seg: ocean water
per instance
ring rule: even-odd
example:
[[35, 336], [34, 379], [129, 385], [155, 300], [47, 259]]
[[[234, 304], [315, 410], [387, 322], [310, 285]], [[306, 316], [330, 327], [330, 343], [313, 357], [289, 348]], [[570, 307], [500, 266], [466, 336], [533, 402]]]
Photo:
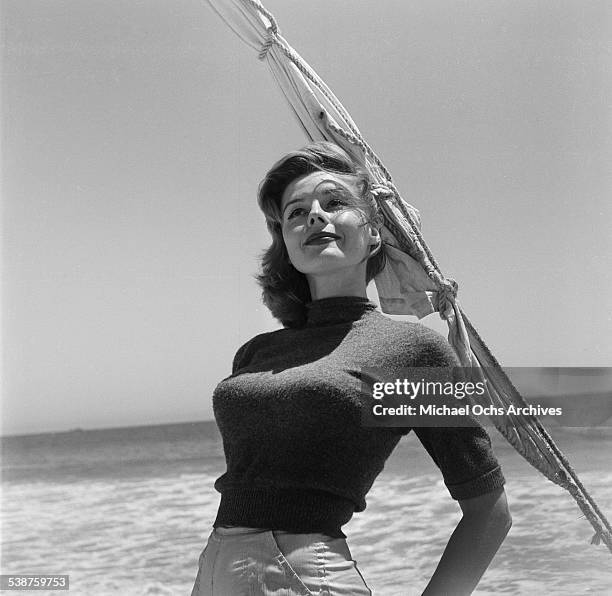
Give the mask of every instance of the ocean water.
[[[220, 495], [213, 490], [213, 481], [225, 470], [221, 441], [213, 422], [195, 423], [43, 434], [2, 438], [1, 573], [69, 574], [71, 595], [189, 595], [197, 569], [197, 561], [213, 522]], [[515, 524], [475, 593], [481, 595], [553, 595], [612, 594], [612, 556], [604, 546], [591, 545], [592, 529], [570, 497], [527, 465], [491, 431], [507, 480], [506, 489]], [[404, 437], [369, 494], [367, 509], [344, 527], [354, 557], [376, 596], [419, 595], [432, 572], [460, 515], [458, 505], [450, 498], [435, 468], [415, 436]], [[612, 519], [612, 435], [610, 427], [590, 430], [555, 429], [554, 437], [603, 511]], [[67, 592], [36, 592], [30, 594], [59, 594]]]

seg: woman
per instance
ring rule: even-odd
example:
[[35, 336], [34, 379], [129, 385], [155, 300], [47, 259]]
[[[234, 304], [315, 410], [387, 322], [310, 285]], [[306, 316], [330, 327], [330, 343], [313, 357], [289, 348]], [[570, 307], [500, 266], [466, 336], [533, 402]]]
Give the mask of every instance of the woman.
[[[239, 349], [234, 359], [232, 375], [220, 383], [213, 394], [214, 414], [223, 438], [227, 470], [214, 484], [222, 497], [212, 533], [203, 554], [192, 595], [237, 596], [251, 594], [355, 596], [371, 594], [353, 560], [341, 528], [355, 513], [366, 509], [365, 496], [399, 440], [410, 428], [372, 428], [361, 425], [360, 372], [363, 367], [376, 367], [392, 374], [408, 367], [458, 366], [453, 350], [440, 335], [419, 324], [394, 321], [380, 314], [366, 296], [366, 285], [386, 264], [380, 230], [382, 221], [367, 176], [340, 147], [321, 141], [284, 157], [269, 172], [259, 189], [259, 203], [274, 241], [265, 253], [260, 278], [264, 302], [285, 329], [256, 336]], [[464, 515], [452, 535], [424, 594], [471, 594], [511, 526], [503, 487], [504, 479], [484, 429], [478, 427], [413, 429], [440, 469], [451, 496], [458, 501]]]

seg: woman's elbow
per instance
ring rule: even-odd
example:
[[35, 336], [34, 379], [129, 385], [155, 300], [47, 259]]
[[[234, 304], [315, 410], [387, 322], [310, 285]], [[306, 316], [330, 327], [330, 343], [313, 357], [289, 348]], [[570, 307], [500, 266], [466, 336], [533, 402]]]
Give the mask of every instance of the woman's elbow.
[[505, 492], [502, 488], [491, 493], [472, 499], [460, 502], [465, 519], [470, 520], [477, 525], [486, 528], [486, 532], [497, 536], [502, 540], [506, 536], [510, 529], [512, 524], [512, 519]]
[[497, 501], [491, 513], [490, 520], [492, 524], [502, 538], [503, 539], [508, 533], [512, 525], [512, 518], [504, 492], [503, 497]]
[[502, 532], [504, 537], [508, 534], [512, 526], [512, 517], [509, 511], [507, 511], [507, 513], [504, 517], [502, 523], [500, 523], [500, 527], [501, 531]]

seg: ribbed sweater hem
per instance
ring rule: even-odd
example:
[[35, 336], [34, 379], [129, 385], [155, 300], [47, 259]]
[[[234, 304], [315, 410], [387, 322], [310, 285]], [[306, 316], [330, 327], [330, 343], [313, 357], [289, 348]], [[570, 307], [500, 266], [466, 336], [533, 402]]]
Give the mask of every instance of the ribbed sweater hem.
[[350, 500], [322, 491], [287, 488], [276, 488], [246, 487], [226, 489], [223, 490], [220, 504], [213, 527], [224, 526], [241, 526], [286, 531], [296, 533], [323, 533], [336, 538], [346, 538], [340, 527], [349, 521], [355, 509], [354, 503]]
[[457, 500], [469, 499], [489, 493], [501, 487], [505, 484], [505, 479], [499, 466], [489, 472], [473, 480], [460, 484], [446, 485], [452, 497]]

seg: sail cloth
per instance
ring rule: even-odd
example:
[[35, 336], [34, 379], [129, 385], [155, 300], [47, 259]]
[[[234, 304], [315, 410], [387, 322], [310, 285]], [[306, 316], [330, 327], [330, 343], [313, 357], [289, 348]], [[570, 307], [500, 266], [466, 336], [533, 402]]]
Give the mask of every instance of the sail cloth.
[[[303, 130], [310, 141], [327, 140], [339, 145], [367, 170], [375, 183], [372, 191], [383, 213], [384, 221], [382, 235], [388, 263], [375, 280], [382, 311], [389, 314], [415, 315], [420, 318], [436, 311], [447, 322], [449, 330], [448, 339], [463, 366], [470, 370], [474, 381], [486, 381], [487, 392], [482, 396], [474, 396], [476, 403], [506, 408], [511, 404], [522, 407], [527, 405], [467, 318], [457, 299], [457, 283], [443, 274], [421, 235], [419, 211], [402, 199], [388, 171], [364, 138], [344, 107], [318, 75], [284, 39], [272, 14], [257, 0], [207, 0], [215, 11], [237, 35], [257, 53], [260, 60], [265, 60]], [[566, 459], [535, 416], [498, 416], [492, 415], [491, 419], [497, 429], [524, 458], [549, 479], [569, 491], [596, 532], [592, 542], [604, 541], [612, 553], [612, 528], [582, 484]]]

